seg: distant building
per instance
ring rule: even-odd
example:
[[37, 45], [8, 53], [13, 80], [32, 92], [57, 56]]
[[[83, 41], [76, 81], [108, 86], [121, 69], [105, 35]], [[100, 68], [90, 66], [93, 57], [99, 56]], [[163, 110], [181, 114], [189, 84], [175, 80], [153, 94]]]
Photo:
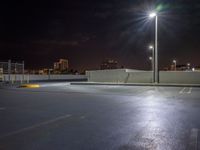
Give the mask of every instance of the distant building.
[[103, 61], [100, 67], [101, 70], [110, 69], [117, 69], [117, 64], [119, 63], [115, 60], [111, 59], [105, 59], [107, 60]]
[[59, 62], [54, 62], [54, 70], [59, 70], [60, 66], [59, 68]]
[[169, 71], [170, 69], [169, 68], [171, 67], [165, 67], [161, 70], [165, 71]]
[[3, 68], [0, 68], [0, 81], [3, 81]]
[[197, 71], [200, 71], [200, 66], [198, 66], [194, 68], [196, 72]]
[[191, 71], [191, 68], [186, 65], [176, 65], [176, 67], [175, 67], [174, 63], [173, 66], [172, 64], [170, 70], [172, 71], [176, 71], [174, 70], [179, 71]]
[[38, 70], [38, 74], [42, 75], [46, 74], [45, 73], [43, 69], [39, 69], [41, 70]]
[[59, 61], [54, 63], [54, 70], [60, 72], [67, 71], [69, 67], [68, 62], [68, 60], [66, 59], [59, 59]]
[[51, 74], [53, 73], [53, 69], [49, 68], [46, 68], [38, 70], [38, 74], [46, 75]]

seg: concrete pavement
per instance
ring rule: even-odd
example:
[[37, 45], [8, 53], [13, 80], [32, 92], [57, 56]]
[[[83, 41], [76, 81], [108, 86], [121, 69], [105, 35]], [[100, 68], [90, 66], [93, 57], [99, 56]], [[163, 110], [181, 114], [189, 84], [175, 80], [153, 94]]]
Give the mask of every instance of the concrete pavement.
[[39, 89], [7, 88], [0, 89], [0, 150], [42, 150], [46, 149], [51, 150], [91, 150], [169, 150], [197, 150], [199, 145], [200, 113], [200, 88], [188, 87], [163, 87], [141, 86], [118, 86], [96, 85], [71, 85], [68, 83], [52, 83], [47, 84], [43, 83]]

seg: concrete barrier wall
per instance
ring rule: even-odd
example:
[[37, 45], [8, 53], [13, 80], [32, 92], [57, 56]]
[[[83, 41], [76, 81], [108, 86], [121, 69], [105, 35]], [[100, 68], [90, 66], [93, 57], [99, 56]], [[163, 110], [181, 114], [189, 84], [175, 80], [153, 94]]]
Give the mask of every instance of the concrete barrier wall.
[[95, 82], [109, 82], [124, 83], [125, 80], [127, 76], [126, 69], [114, 69], [112, 70], [100, 70], [90, 71], [86, 71], [86, 74], [88, 78], [88, 81]]
[[87, 71], [86, 74], [88, 77], [88, 81], [93, 82], [108, 82], [125, 83], [148, 83], [152, 82], [152, 72], [150, 71], [143, 71], [127, 69], [114, 69], [112, 70], [103, 70]]
[[[86, 74], [88, 77], [88, 81], [93, 82], [106, 82], [125, 83], [152, 83], [153, 72], [151, 71], [143, 71], [127, 69], [115, 69], [113, 70], [101, 70], [91, 71], [87, 71]], [[159, 76], [160, 83], [168, 83], [187, 84], [200, 84], [200, 72], [192, 72], [184, 71], [160, 71]]]
[[153, 78], [153, 72], [151, 71], [139, 71], [137, 72], [132, 72], [128, 73], [129, 75], [128, 79], [126, 83], [151, 83], [153, 80], [152, 76]]
[[[104, 70], [88, 71], [87, 70], [86, 75], [24, 75], [24, 78], [22, 74], [10, 75], [3, 75], [3, 80], [5, 81], [9, 81], [14, 82], [18, 81], [22, 82], [24, 80], [25, 82], [34, 81], [63, 81], [74, 81], [72, 80], [78, 81], [82, 80], [83, 81], [87, 81], [87, 79], [91, 82], [105, 82], [126, 83], [152, 83], [152, 75], [153, 75], [152, 71], [144, 71], [128, 69], [115, 69], [113, 70]], [[160, 71], [159, 76], [160, 83], [189, 84], [200, 84], [200, 72], [176, 71]]]
[[49, 81], [58, 80], [56, 81], [63, 80], [70, 80], [68, 81], [77, 80], [77, 81], [80, 80], [87, 81], [87, 76], [85, 75], [31, 75], [33, 74], [29, 75], [24, 75], [24, 76], [21, 74], [11, 74], [10, 76], [8, 75], [3, 75], [3, 80], [7, 82], [8, 81], [14, 82], [19, 81], [21, 81], [21, 83], [24, 79], [25, 83], [27, 81]]
[[159, 80], [160, 78], [160, 83], [175, 83], [190, 84], [200, 84], [200, 72], [184, 71], [161, 71], [160, 73]]

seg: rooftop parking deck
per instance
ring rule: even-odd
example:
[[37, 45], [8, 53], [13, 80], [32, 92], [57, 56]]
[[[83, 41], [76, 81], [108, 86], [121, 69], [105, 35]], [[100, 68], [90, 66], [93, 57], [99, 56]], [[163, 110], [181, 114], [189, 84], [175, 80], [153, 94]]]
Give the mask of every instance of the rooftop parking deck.
[[0, 87], [0, 150], [53, 150], [57, 149], [60, 150], [115, 150], [156, 150], [158, 149], [167, 150], [171, 149], [176, 150], [194, 150], [198, 149], [199, 141], [200, 117], [199, 119], [200, 109], [200, 88], [194, 87], [176, 87], [136, 86], [92, 85], [71, 85], [66, 82], [60, 83], [40, 83], [40, 88], [33, 88]]

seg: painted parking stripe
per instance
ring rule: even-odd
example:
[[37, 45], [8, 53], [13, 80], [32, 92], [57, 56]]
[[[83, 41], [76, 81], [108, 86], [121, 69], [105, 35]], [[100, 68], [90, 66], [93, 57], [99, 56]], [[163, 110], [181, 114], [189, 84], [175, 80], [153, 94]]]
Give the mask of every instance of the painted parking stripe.
[[189, 92], [188, 90], [187, 94], [191, 94], [192, 90], [192, 88], [189, 88]]
[[66, 114], [68, 115], [60, 116], [58, 117], [47, 121], [36, 124], [25, 128], [23, 128], [19, 130], [8, 133], [4, 135], [0, 136], [0, 139], [11, 136], [22, 133], [28, 131], [32, 130], [36, 128], [38, 128], [42, 126], [48, 125], [49, 124], [54, 123], [58, 121], [63, 120], [72, 116], [70, 114]]
[[179, 95], [180, 94], [184, 93], [184, 90], [187, 88], [185, 87], [183, 88], [179, 91]]
[[189, 150], [198, 150], [198, 134], [199, 130], [197, 128], [193, 128], [191, 131], [190, 135], [190, 139], [189, 143], [190, 141], [189, 146]]
[[188, 88], [185, 87], [183, 88], [179, 91], [179, 94], [191, 94], [192, 90], [192, 87]]

